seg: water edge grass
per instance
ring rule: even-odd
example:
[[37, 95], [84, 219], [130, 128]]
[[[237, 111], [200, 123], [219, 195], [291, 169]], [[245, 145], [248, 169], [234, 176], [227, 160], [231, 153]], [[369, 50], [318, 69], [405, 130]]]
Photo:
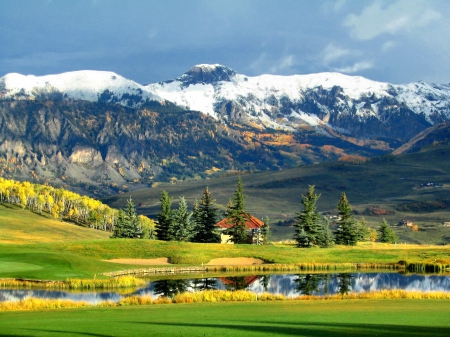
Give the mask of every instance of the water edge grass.
[[154, 299], [150, 296], [139, 296], [133, 295], [122, 298], [116, 302], [107, 301], [96, 304], [91, 304], [87, 302], [83, 301], [78, 302], [69, 300], [29, 298], [15, 302], [0, 302], [0, 311], [23, 311], [50, 310], [70, 308], [103, 307], [140, 306], [140, 305], [197, 303], [240, 302], [275, 301], [332, 301], [355, 300], [390, 300], [395, 299], [450, 300], [450, 293], [435, 291], [430, 292], [412, 291], [393, 289], [395, 290], [385, 290], [357, 293], [321, 295], [302, 295], [290, 298], [280, 294], [273, 294], [267, 293], [257, 294], [244, 290], [229, 291], [223, 290], [207, 290], [199, 292], [185, 292], [177, 294], [173, 298], [161, 297]]

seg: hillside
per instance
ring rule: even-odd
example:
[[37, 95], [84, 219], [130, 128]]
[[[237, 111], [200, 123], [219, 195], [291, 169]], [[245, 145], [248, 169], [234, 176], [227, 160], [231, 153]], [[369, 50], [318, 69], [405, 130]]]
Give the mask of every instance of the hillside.
[[[276, 225], [280, 222], [285, 222], [294, 218], [296, 212], [301, 210], [300, 206], [301, 195], [307, 192], [308, 185], [316, 185], [316, 191], [322, 195], [317, 204], [319, 212], [337, 213], [336, 208], [341, 192], [346, 192], [350, 202], [357, 214], [357, 218], [364, 216], [371, 226], [376, 227], [384, 216], [393, 225], [404, 219], [411, 220], [423, 228], [432, 227], [429, 231], [410, 232], [398, 229], [402, 241], [420, 243], [450, 243], [450, 229], [441, 225], [445, 221], [450, 221], [450, 146], [433, 146], [423, 149], [421, 152], [396, 156], [390, 155], [375, 158], [365, 163], [353, 163], [343, 161], [298, 167], [276, 172], [262, 172], [242, 175], [248, 211], [261, 218], [268, 216], [271, 220], [275, 238], [284, 239], [292, 237], [293, 227]], [[224, 210], [236, 187], [237, 175], [203, 181], [161, 185], [152, 188], [104, 198], [104, 202], [115, 207], [120, 207], [125, 204], [125, 200], [131, 195], [139, 206], [138, 211], [153, 217], [159, 210], [159, 200], [164, 189], [176, 199], [180, 196], [184, 196], [190, 204], [201, 197], [204, 188], [208, 185], [213, 198], [217, 200], [218, 205]], [[377, 212], [369, 209], [383, 209], [387, 214], [376, 215]], [[433, 182], [433, 186], [425, 185]]]
[[207, 116], [195, 111], [184, 111], [175, 105], [155, 103], [149, 104], [141, 108], [127, 108], [117, 104], [82, 101], [57, 100], [25, 101], [0, 101], [0, 176], [21, 180], [31, 180], [42, 183], [48, 182], [83, 193], [105, 195], [146, 187], [156, 182], [202, 179], [223, 174], [229, 171], [255, 171], [277, 170], [298, 165], [334, 160], [346, 155], [371, 156], [386, 152], [383, 142], [371, 141], [357, 141], [351, 137], [335, 138], [330, 146], [330, 137], [319, 134], [312, 130], [295, 133], [279, 130], [267, 131], [234, 123], [222, 124]]
[[41, 215], [32, 212], [28, 210], [23, 210], [16, 206], [8, 204], [0, 204], [0, 244], [25, 244], [38, 243], [61, 242], [67, 242], [79, 240], [106, 239], [110, 237], [111, 233], [83, 227], [64, 221], [56, 220], [45, 214]]
[[162, 82], [142, 85], [111, 72], [99, 71], [80, 71], [44, 76], [8, 74], [0, 79], [0, 176], [43, 183], [48, 182], [86, 194], [103, 196], [140, 189], [161, 183], [207, 179], [243, 171], [275, 171], [293, 167], [337, 160], [364, 162], [367, 158], [392, 152], [425, 130], [449, 119], [450, 86], [422, 82], [395, 84], [373, 81], [362, 77], [331, 73], [283, 76], [264, 75], [249, 77], [222, 65], [196, 65], [179, 77]]

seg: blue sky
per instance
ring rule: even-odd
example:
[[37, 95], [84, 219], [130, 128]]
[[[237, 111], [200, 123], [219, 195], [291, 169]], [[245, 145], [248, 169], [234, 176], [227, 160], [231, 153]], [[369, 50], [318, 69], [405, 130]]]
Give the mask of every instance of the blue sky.
[[362, 76], [375, 80], [402, 83], [420, 80], [442, 83], [450, 83], [450, 1], [444, 0], [338, 0], [334, 1], [292, 0], [162, 0], [158, 1], [112, 0], [0, 0], [0, 76], [13, 72], [38, 75], [51, 74], [84, 69], [112, 71], [143, 84], [171, 79], [180, 75], [197, 63], [220, 63], [249, 76], [266, 73], [284, 75], [333, 71]]

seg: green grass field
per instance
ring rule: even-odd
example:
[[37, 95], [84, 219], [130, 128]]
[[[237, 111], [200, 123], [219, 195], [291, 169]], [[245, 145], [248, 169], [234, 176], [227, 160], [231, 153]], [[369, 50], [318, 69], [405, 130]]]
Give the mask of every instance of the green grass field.
[[20, 278], [62, 280], [69, 278], [87, 278], [100, 277], [101, 273], [119, 270], [139, 268], [141, 266], [116, 264], [102, 261], [117, 258], [169, 258], [171, 262], [177, 265], [200, 265], [216, 258], [239, 257], [258, 258], [270, 263], [292, 264], [297, 263], [396, 263], [400, 261], [406, 261], [410, 263], [450, 263], [450, 246], [431, 246], [376, 244], [369, 243], [351, 247], [335, 247], [327, 249], [300, 249], [284, 244], [262, 246], [245, 245], [202, 244], [178, 242], [166, 242], [154, 240], [122, 239], [109, 239], [109, 233], [81, 227], [43, 217], [28, 211], [0, 205], [0, 219], [2, 219], [0, 230], [0, 240], [5, 232], [12, 237], [0, 245], [0, 278]]
[[[276, 226], [277, 222], [293, 219], [296, 213], [301, 211], [300, 201], [310, 185], [316, 185], [316, 192], [322, 194], [316, 206], [320, 212], [336, 212], [336, 208], [341, 192], [346, 192], [350, 203], [359, 214], [355, 218], [360, 219], [367, 207], [383, 208], [396, 213], [385, 216], [364, 215], [370, 226], [376, 228], [384, 216], [392, 226], [404, 219], [411, 220], [423, 230], [416, 232], [400, 228], [395, 228], [402, 242], [426, 244], [450, 244], [450, 227], [443, 227], [442, 222], [450, 220], [450, 208], [427, 212], [408, 212], [395, 210], [396, 205], [416, 201], [449, 201], [450, 189], [450, 146], [428, 147], [421, 152], [395, 156], [388, 156], [373, 160], [361, 165], [339, 162], [325, 163], [272, 172], [260, 172], [242, 175], [244, 191], [247, 196], [246, 203], [247, 210], [261, 219], [267, 216], [271, 219], [272, 230], [275, 239], [280, 240], [293, 237], [293, 227]], [[116, 208], [123, 207], [130, 195], [138, 206], [138, 211], [152, 217], [159, 211], [161, 194], [164, 189], [174, 198], [174, 207], [176, 207], [178, 197], [183, 195], [191, 206], [194, 201], [200, 199], [205, 187], [209, 186], [210, 191], [220, 208], [224, 210], [236, 187], [238, 176], [231, 176], [214, 179], [161, 185], [151, 188], [105, 198], [104, 202]], [[439, 184], [440, 188], [420, 188], [420, 184], [429, 183]]]
[[326, 249], [300, 249], [285, 245], [264, 246], [248, 245], [236, 245], [202, 244], [124, 239], [108, 239], [103, 240], [21, 245], [0, 245], [0, 278], [13, 277], [17, 278], [48, 279], [63, 280], [67, 278], [91, 278], [103, 272], [128, 269], [139, 268], [135, 265], [114, 264], [101, 261], [105, 259], [122, 258], [151, 258], [168, 257], [175, 263], [179, 265], [199, 265], [215, 258], [226, 257], [252, 257], [275, 263], [395, 263], [403, 260], [412, 263], [429, 263], [438, 262], [448, 264], [450, 259], [450, 247], [428, 246], [399, 246], [376, 244], [361, 245], [356, 247], [337, 247]]
[[8, 204], [0, 204], [0, 244], [22, 244], [35, 243], [58, 242], [89, 239], [103, 239], [107, 238], [111, 235], [105, 232], [78, 226], [74, 224], [57, 220], [50, 218], [45, 212], [41, 215], [31, 212], [27, 210], [23, 211], [17, 206]]
[[359, 300], [325, 301], [311, 301], [223, 303], [175, 304], [131, 307], [83, 309], [34, 312], [5, 312], [0, 315], [0, 330], [2, 336], [130, 336], [356, 336], [447, 336], [450, 328], [450, 306], [447, 300]]

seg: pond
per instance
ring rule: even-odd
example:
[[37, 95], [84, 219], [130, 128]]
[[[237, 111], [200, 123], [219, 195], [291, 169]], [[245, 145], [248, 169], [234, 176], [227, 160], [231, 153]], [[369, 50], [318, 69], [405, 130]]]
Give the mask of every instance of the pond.
[[32, 297], [36, 298], [59, 299], [78, 301], [84, 301], [95, 304], [105, 301], [118, 302], [122, 297], [133, 296], [150, 296], [155, 299], [161, 296], [171, 297], [180, 292], [189, 291], [200, 291], [208, 289], [229, 290], [237, 290], [244, 289], [259, 294], [266, 292], [274, 294], [281, 294], [287, 297], [295, 297], [301, 295], [319, 295], [354, 292], [354, 293], [391, 289], [413, 290], [427, 292], [433, 291], [450, 292], [450, 275], [419, 275], [415, 274], [407, 275], [395, 273], [351, 273], [311, 274], [281, 274], [215, 277], [207, 277], [187, 279], [167, 279], [151, 281], [145, 286], [126, 294], [122, 294], [116, 291], [104, 292], [82, 292], [54, 290], [16, 289], [0, 289], [0, 301], [17, 301]]

